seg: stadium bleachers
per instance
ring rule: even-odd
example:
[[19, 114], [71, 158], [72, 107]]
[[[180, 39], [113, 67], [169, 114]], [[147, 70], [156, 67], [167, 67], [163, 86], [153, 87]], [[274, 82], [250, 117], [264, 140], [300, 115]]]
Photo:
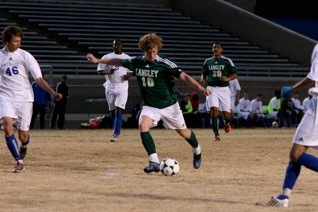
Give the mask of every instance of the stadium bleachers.
[[304, 76], [308, 71], [308, 67], [303, 67], [298, 64], [251, 43], [231, 34], [204, 24], [157, 4], [141, 4], [105, 3], [90, 1], [90, 3], [75, 1], [45, 1], [25, 0], [21, 1], [0, 1], [1, 19], [1, 28], [11, 24], [16, 24], [22, 27], [25, 33], [25, 38], [23, 42], [23, 48], [31, 52], [37, 59], [39, 63], [52, 67], [54, 73], [85, 75], [95, 74], [96, 65], [88, 63], [85, 59], [85, 54], [90, 51], [100, 57], [104, 54], [112, 51], [111, 42], [117, 38], [123, 39], [125, 52], [132, 56], [141, 54], [137, 45], [139, 37], [148, 32], [154, 32], [163, 37], [164, 47], [160, 54], [166, 55], [190, 74], [199, 75], [202, 64], [205, 59], [211, 56], [211, 43], [217, 40], [222, 42], [224, 46], [224, 55], [229, 57], [233, 60], [240, 72], [240, 76], [246, 76], [261, 77], [266, 76], [287, 77], [291, 76], [291, 72]]

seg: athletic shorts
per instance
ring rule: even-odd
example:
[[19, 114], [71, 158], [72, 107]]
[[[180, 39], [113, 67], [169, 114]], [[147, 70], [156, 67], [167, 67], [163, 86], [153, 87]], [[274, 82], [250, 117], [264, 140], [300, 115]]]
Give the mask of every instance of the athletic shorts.
[[28, 131], [30, 126], [31, 119], [33, 111], [33, 103], [31, 102], [26, 102], [14, 101], [14, 102], [7, 100], [1, 100], [0, 103], [0, 118], [7, 117], [13, 118], [18, 129], [25, 131]]
[[141, 112], [139, 119], [139, 124], [142, 116], [147, 116], [153, 120], [153, 127], [157, 126], [158, 122], [162, 119], [163, 124], [166, 129], [186, 129], [187, 127], [185, 123], [183, 115], [178, 102], [166, 108], [160, 109], [148, 106], [143, 106]]
[[312, 101], [313, 99], [313, 110], [310, 110], [306, 111], [306, 112], [302, 118], [302, 119], [296, 130], [293, 140], [294, 143], [305, 146], [314, 147], [318, 147], [318, 123], [317, 104], [318, 100], [317, 96], [313, 96]]
[[206, 103], [207, 109], [209, 112], [211, 107], [215, 107], [219, 108], [220, 111], [224, 111], [231, 112], [231, 102], [230, 91], [229, 87], [223, 87], [211, 86], [207, 86], [207, 89], [210, 89], [212, 92], [212, 94], [208, 96], [206, 96]]
[[109, 110], [113, 110], [117, 108], [118, 107], [124, 110], [128, 99], [128, 86], [125, 84], [121, 85], [120, 83], [117, 83], [117, 85], [109, 85], [105, 86], [105, 96], [108, 104]]

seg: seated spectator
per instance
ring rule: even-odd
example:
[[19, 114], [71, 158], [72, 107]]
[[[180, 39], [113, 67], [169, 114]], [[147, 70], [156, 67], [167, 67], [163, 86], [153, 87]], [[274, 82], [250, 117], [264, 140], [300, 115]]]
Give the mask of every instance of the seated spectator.
[[295, 107], [293, 101], [289, 98], [284, 98], [282, 101], [278, 116], [279, 116], [279, 127], [283, 128], [284, 126], [285, 128], [285, 120], [286, 122], [287, 128], [294, 127], [296, 127], [299, 122], [299, 119], [301, 119], [301, 117], [298, 111]]
[[184, 95], [183, 98], [180, 103], [180, 107], [182, 111], [187, 127], [192, 127], [193, 119], [193, 113], [192, 115], [193, 109], [192, 104], [190, 100], [191, 95], [188, 93]]
[[278, 119], [278, 112], [281, 106], [281, 91], [279, 90], [275, 90], [275, 96], [271, 98], [268, 104], [268, 108], [267, 108], [269, 120], [270, 118], [273, 121], [277, 121]]
[[262, 101], [262, 95], [261, 93], [257, 95], [256, 98], [253, 99], [250, 104], [250, 108], [251, 114], [252, 112], [254, 117], [253, 124], [255, 126], [260, 126], [265, 128], [269, 128], [271, 124], [265, 115], [262, 111], [263, 106]]
[[249, 96], [248, 92], [245, 91], [243, 94], [243, 98], [240, 99], [238, 104], [237, 107], [238, 117], [244, 120], [245, 122], [245, 127], [247, 127], [248, 128], [253, 126], [253, 122], [254, 118], [255, 115], [250, 111], [250, 103]]

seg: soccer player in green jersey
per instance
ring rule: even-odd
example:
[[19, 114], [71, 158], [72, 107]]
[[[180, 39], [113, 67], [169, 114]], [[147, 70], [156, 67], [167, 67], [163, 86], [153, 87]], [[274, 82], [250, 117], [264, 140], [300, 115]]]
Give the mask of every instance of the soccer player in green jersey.
[[206, 95], [210, 95], [211, 91], [203, 87], [195, 80], [183, 71], [174, 63], [167, 58], [159, 56], [158, 53], [163, 46], [161, 37], [153, 33], [149, 33], [141, 37], [139, 41], [139, 48], [145, 53], [141, 56], [135, 57], [128, 59], [120, 59], [116, 58], [112, 59], [97, 59], [91, 54], [87, 54], [87, 59], [95, 63], [104, 63], [108, 65], [119, 66], [123, 66], [132, 71], [134, 76], [136, 76], [140, 91], [143, 101], [143, 105], [139, 120], [139, 126], [140, 134], [143, 145], [149, 156], [149, 165], [143, 169], [145, 173], [159, 172], [159, 158], [157, 154], [154, 141], [150, 133], [150, 129], [156, 125], [161, 119], [166, 129], [173, 129], [189, 143], [193, 149], [193, 165], [197, 170], [201, 164], [201, 149], [194, 133], [194, 132], [187, 128], [176, 96], [173, 90], [173, 86], [171, 82], [172, 77], [178, 78], [199, 91]]
[[219, 112], [221, 111], [225, 120], [225, 126], [224, 128], [226, 133], [231, 131], [230, 119], [231, 121], [231, 99], [229, 85], [229, 81], [236, 79], [238, 75], [234, 64], [232, 60], [222, 55], [223, 47], [221, 43], [217, 41], [212, 46], [213, 57], [209, 58], [205, 60], [202, 68], [202, 72], [200, 82], [204, 86], [207, 82], [207, 88], [212, 91], [212, 94], [206, 97], [206, 108], [210, 111], [212, 118], [212, 125], [213, 131], [215, 135], [215, 141], [220, 141], [220, 137], [218, 127], [218, 120]]

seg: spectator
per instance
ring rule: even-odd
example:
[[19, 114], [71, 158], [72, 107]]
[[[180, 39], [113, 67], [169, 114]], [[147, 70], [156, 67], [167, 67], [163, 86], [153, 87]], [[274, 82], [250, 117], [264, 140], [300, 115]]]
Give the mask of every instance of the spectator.
[[180, 107], [182, 111], [184, 119], [185, 119], [186, 124], [188, 127], [192, 127], [193, 123], [193, 108], [191, 100], [190, 101], [191, 95], [188, 93], [184, 95], [182, 101], [180, 103]]
[[234, 79], [230, 81], [229, 82], [229, 86], [231, 94], [231, 106], [232, 114], [236, 113], [237, 111], [236, 112], [236, 107], [240, 99], [240, 97], [241, 87], [239, 82], [237, 78]]
[[271, 98], [269, 102], [267, 108], [268, 106], [268, 112], [269, 118], [273, 120], [273, 121], [277, 121], [278, 119], [278, 112], [281, 106], [281, 91], [279, 90], [275, 90], [275, 96]]
[[258, 94], [257, 94], [256, 98], [253, 99], [250, 104], [250, 110], [254, 115], [254, 125], [256, 126], [260, 126], [265, 128], [269, 128], [270, 127], [270, 123], [266, 116], [262, 112], [262, 106], [263, 108], [262, 99], [262, 94], [260, 93]]
[[63, 75], [60, 80], [61, 81], [57, 83], [56, 88], [56, 92], [61, 93], [62, 95], [62, 99], [59, 101], [55, 101], [54, 104], [52, 114], [51, 116], [50, 127], [52, 130], [53, 128], [54, 130], [57, 117], [58, 117], [58, 121], [57, 125], [58, 129], [62, 129], [64, 128], [65, 120], [65, 116], [67, 100], [69, 97], [69, 88], [67, 84], [67, 79], [68, 79], [66, 75]]
[[[45, 123], [46, 108], [47, 104], [52, 102], [52, 98], [50, 93], [42, 88], [35, 80], [32, 84], [33, 93], [34, 93], [33, 111], [30, 125], [30, 129], [33, 129], [34, 127], [35, 120], [39, 111], [40, 114], [40, 129], [44, 129]], [[44, 75], [42, 72], [42, 77], [44, 80]]]
[[293, 101], [289, 98], [284, 98], [281, 103], [281, 107], [279, 111], [278, 118], [279, 116], [279, 127], [283, 128], [284, 126], [285, 128], [285, 123], [286, 121], [287, 128], [294, 127], [295, 127], [297, 123], [298, 113], [298, 112], [295, 107]]
[[249, 93], [245, 91], [243, 94], [243, 98], [240, 99], [237, 107], [238, 115], [239, 118], [244, 119], [245, 123], [245, 127], [249, 127], [248, 128], [253, 126], [254, 115], [250, 110], [250, 106]]

